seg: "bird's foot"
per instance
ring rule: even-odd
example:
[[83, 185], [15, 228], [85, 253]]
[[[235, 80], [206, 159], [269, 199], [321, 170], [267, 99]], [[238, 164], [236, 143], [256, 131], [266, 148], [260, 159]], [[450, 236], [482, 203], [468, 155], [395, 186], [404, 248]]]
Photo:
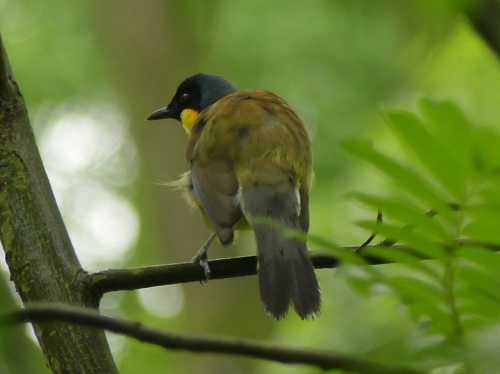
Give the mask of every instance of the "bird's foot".
[[199, 252], [191, 261], [200, 265], [204, 270], [205, 276], [205, 280], [204, 280], [200, 282], [205, 283], [209, 281], [211, 271], [208, 263], [208, 259], [206, 254], [206, 250], [205, 253], [201, 254], [200, 256]]
[[209, 281], [211, 272], [208, 262], [207, 251], [210, 246], [216, 235], [214, 232], [209, 238], [203, 245], [196, 254], [191, 261], [194, 263], [198, 263], [204, 270], [205, 276], [205, 280], [202, 281], [202, 283], [205, 283]]

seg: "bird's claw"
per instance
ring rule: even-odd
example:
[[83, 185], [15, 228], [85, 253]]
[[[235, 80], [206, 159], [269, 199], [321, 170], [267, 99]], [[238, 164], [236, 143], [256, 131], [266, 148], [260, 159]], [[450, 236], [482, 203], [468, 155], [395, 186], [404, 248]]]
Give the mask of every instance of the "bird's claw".
[[210, 276], [211, 272], [208, 262], [208, 258], [207, 257], [206, 252], [201, 254], [197, 254], [191, 261], [200, 265], [204, 270], [205, 276], [205, 280], [201, 281], [201, 283], [206, 283], [210, 280]]
[[193, 263], [198, 263], [204, 270], [205, 276], [205, 280], [202, 281], [202, 283], [206, 283], [209, 281], [211, 272], [208, 262], [207, 252], [210, 245], [216, 236], [214, 232], [203, 245], [192, 260]]

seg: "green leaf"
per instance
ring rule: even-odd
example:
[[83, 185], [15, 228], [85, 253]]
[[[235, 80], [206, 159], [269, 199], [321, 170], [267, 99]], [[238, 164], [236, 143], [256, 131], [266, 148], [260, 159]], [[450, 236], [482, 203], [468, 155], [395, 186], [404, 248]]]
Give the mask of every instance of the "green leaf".
[[463, 296], [465, 299], [469, 296], [471, 292], [480, 293], [483, 298], [494, 299], [500, 302], [500, 282], [482, 268], [467, 266], [463, 266], [457, 272], [457, 276], [462, 282], [457, 285], [455, 292], [457, 296]]
[[364, 204], [377, 208], [383, 213], [384, 217], [388, 216], [404, 224], [408, 224], [435, 238], [437, 240], [447, 240], [451, 239], [449, 233], [442, 226], [438, 220], [426, 215], [414, 205], [404, 201], [378, 197], [360, 193], [353, 193], [352, 196]]
[[469, 222], [463, 229], [463, 234], [479, 241], [486, 242], [497, 245], [500, 245], [500, 232], [499, 228], [500, 216], [500, 207], [493, 203], [484, 202], [485, 203], [467, 207], [466, 211], [472, 219]]
[[500, 237], [499, 222], [497, 221], [475, 220], [464, 227], [463, 231], [464, 235], [471, 237], [480, 241], [489, 242], [495, 245], [500, 245]]
[[346, 280], [348, 284], [352, 287], [359, 293], [365, 296], [374, 294], [371, 292], [374, 286], [378, 283], [381, 276], [377, 271], [374, 271], [374, 268], [369, 266], [363, 266], [363, 267], [352, 265], [347, 264], [342, 266], [338, 268], [338, 274], [342, 276]]
[[482, 128], [477, 128], [473, 134], [473, 160], [475, 169], [480, 173], [487, 176], [498, 176], [500, 165], [500, 134], [497, 129], [480, 127]]
[[489, 202], [473, 205], [466, 208], [466, 212], [473, 216], [477, 220], [488, 222], [500, 222], [500, 206], [493, 202]]
[[359, 221], [355, 223], [364, 228], [384, 236], [387, 238], [399, 241], [411, 247], [416, 252], [422, 255], [423, 258], [430, 259], [443, 259], [447, 258], [447, 254], [445, 250], [433, 240], [422, 235], [387, 223], [379, 224], [369, 221]]
[[453, 160], [453, 164], [457, 166], [466, 176], [470, 176], [474, 169], [473, 146], [473, 138], [472, 134], [476, 130], [467, 119], [459, 108], [454, 103], [447, 101], [435, 101], [425, 98], [419, 101], [419, 105], [423, 113], [426, 120], [430, 125], [430, 129], [442, 148], [439, 157], [446, 155], [448, 160]]
[[427, 334], [432, 335], [437, 335], [446, 336], [447, 339], [451, 339], [456, 333], [456, 328], [452, 320], [449, 312], [443, 309], [438, 309], [440, 310], [435, 310], [432, 319], [432, 323], [429, 324], [426, 329]]
[[442, 300], [443, 296], [442, 291], [435, 285], [415, 278], [411, 278], [400, 276], [396, 277], [389, 277], [384, 281], [395, 289], [399, 291], [406, 297], [415, 301], [420, 301], [424, 300], [428, 303], [432, 303], [436, 300]]
[[371, 164], [395, 180], [404, 190], [418, 198], [431, 208], [443, 213], [449, 210], [445, 201], [436, 190], [419, 175], [415, 172], [375, 150], [370, 142], [353, 140], [344, 143], [343, 148], [351, 154]]
[[406, 146], [411, 149], [420, 161], [445, 189], [454, 196], [455, 199], [461, 201], [465, 192], [465, 183], [466, 177], [463, 171], [464, 169], [460, 167], [450, 153], [444, 151], [443, 147], [426, 129], [419, 119], [415, 116], [405, 111], [397, 110], [387, 110], [386, 115], [392, 125], [391, 128]]
[[466, 318], [476, 317], [488, 321], [498, 321], [500, 317], [500, 305], [498, 300], [492, 299], [487, 298], [480, 294], [471, 295], [460, 304], [457, 309], [460, 315], [462, 315]]
[[484, 248], [477, 246], [464, 246], [457, 251], [457, 256], [483, 267], [487, 271], [493, 274], [497, 274], [500, 278], [500, 253], [496, 252], [492, 252], [492, 250]]
[[308, 234], [308, 241], [309, 243], [313, 243], [318, 246], [324, 249], [331, 250], [335, 250], [339, 248], [340, 248], [340, 246], [333, 242], [323, 237], [312, 234]]
[[[500, 207], [500, 179], [497, 175], [495, 178], [489, 178], [489, 183], [484, 185], [478, 192], [478, 194], [482, 199], [485, 202], [490, 206], [494, 204], [496, 208]], [[498, 147], [500, 151], [500, 142]], [[498, 168], [500, 171], [500, 166]]]
[[410, 311], [417, 321], [424, 317], [428, 317], [433, 321], [437, 321], [442, 320], [444, 315], [443, 309], [438, 307], [443, 305], [443, 295], [441, 290], [435, 285], [415, 278], [401, 277], [385, 277], [383, 282], [391, 287], [396, 292], [399, 294], [403, 302], [409, 305]]
[[338, 246], [331, 242], [326, 239], [313, 235], [308, 235], [308, 242], [313, 243], [326, 250], [338, 259], [342, 263], [358, 265], [363, 266], [368, 266], [368, 264], [359, 254], [355, 252]]
[[400, 248], [388, 247], [370, 247], [365, 250], [364, 254], [385, 260], [388, 262], [405, 266], [412, 270], [430, 275], [433, 279], [440, 280], [443, 276], [437, 271], [435, 267], [429, 265], [427, 261], [422, 261], [420, 256], [416, 256], [412, 253]]

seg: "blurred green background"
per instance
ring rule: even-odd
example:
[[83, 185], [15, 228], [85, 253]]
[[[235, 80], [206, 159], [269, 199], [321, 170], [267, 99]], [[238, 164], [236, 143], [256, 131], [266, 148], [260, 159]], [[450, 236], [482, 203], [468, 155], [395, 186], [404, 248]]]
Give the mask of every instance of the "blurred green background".
[[[87, 270], [188, 261], [210, 233], [196, 213], [187, 207], [178, 194], [160, 183], [175, 178], [188, 168], [184, 158], [186, 136], [180, 124], [170, 121], [147, 123], [143, 120], [154, 110], [168, 103], [178, 84], [190, 74], [206, 72], [225, 76], [240, 88], [266, 88], [286, 98], [302, 116], [312, 133], [316, 182], [311, 197], [311, 233], [342, 245], [359, 245], [370, 234], [352, 225], [354, 220], [375, 218], [376, 212], [367, 210], [344, 195], [352, 191], [392, 194], [388, 184], [369, 168], [342, 153], [339, 143], [354, 137], [371, 139], [387, 152], [396, 155], [401, 152], [380, 115], [380, 107], [395, 106], [413, 109], [420, 96], [453, 100], [476, 122], [491, 126], [500, 116], [498, 61], [463, 14], [481, 2], [467, 1], [328, 0], [300, 1], [162, 0], [61, 2], [54, 0], [0, 0], [0, 27], [14, 73], [25, 98], [42, 156], [78, 255]], [[102, 312], [131, 318], [171, 331], [194, 334], [222, 334], [324, 349], [382, 360], [390, 356], [392, 363], [405, 363], [415, 346], [426, 342], [396, 299], [389, 296], [361, 297], [345, 283], [341, 270], [318, 270], [324, 297], [323, 313], [317, 320], [304, 322], [292, 314], [279, 323], [267, 317], [260, 305], [255, 277], [165, 287], [106, 295], [102, 305]], [[238, 358], [170, 352], [110, 334], [108, 338], [121, 373], [176, 371], [180, 373], [310, 373], [318, 370]], [[0, 332], [0, 373], [42, 373], [48, 371], [28, 328]], [[227, 249], [215, 244], [210, 252], [211, 258], [254, 254], [252, 234], [239, 234], [238, 244]], [[4, 264], [0, 264], [0, 310], [7, 310], [18, 303]]]

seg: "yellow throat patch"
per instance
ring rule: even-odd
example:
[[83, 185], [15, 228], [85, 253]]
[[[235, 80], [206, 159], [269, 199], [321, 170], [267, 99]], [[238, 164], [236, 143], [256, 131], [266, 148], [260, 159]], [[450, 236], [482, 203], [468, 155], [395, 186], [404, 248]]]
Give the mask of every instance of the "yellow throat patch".
[[181, 119], [182, 124], [185, 130], [189, 135], [190, 133], [193, 125], [199, 113], [199, 112], [193, 109], [184, 109], [181, 113], [180, 117]]

